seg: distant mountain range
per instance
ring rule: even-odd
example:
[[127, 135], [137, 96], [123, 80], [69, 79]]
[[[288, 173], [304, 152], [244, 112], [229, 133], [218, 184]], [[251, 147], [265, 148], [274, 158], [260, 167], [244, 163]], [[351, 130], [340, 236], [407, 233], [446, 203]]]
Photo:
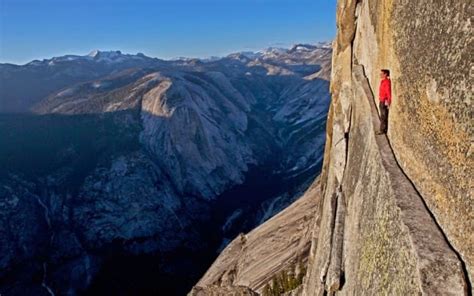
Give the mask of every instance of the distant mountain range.
[[36, 60], [24, 65], [0, 64], [0, 218], [0, 292], [26, 295], [44, 293], [50, 289], [61, 294], [116, 292], [165, 291], [173, 295], [188, 291], [224, 245], [241, 232], [246, 232], [275, 214], [301, 195], [320, 170], [324, 145], [326, 116], [328, 109], [331, 48], [328, 44], [309, 45], [299, 44], [287, 49], [270, 48], [259, 52], [239, 52], [221, 58], [161, 60], [140, 54], [124, 54], [119, 51], [94, 51], [85, 56], [67, 55], [40, 61]]

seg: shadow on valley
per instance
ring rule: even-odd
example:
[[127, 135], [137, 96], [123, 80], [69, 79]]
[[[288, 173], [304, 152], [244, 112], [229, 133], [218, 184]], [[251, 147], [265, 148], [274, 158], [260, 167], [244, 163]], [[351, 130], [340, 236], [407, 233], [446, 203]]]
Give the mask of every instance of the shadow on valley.
[[[286, 179], [282, 174], [272, 174], [277, 164], [269, 163], [263, 166], [253, 167], [246, 174], [244, 183], [235, 186], [222, 194], [210, 203], [210, 220], [196, 221], [195, 228], [201, 233], [202, 248], [195, 249], [185, 248], [179, 248], [171, 252], [160, 254], [147, 254], [135, 255], [126, 253], [119, 247], [115, 248], [107, 247], [101, 255], [105, 260], [99, 272], [92, 285], [85, 295], [100, 295], [104, 294], [123, 295], [186, 295], [190, 290], [203, 275], [219, 254], [223, 247], [240, 233], [245, 233], [253, 229], [260, 223], [261, 215], [258, 209], [263, 210], [263, 203], [280, 194], [287, 193], [291, 194], [299, 186], [308, 187], [304, 182], [308, 179], [303, 176], [293, 179]], [[230, 216], [236, 211], [240, 212], [239, 216], [233, 219], [231, 227], [223, 229]], [[320, 170], [322, 164], [318, 164], [310, 171], [304, 173], [313, 178]]]
[[[264, 51], [255, 55], [237, 54], [215, 60], [192, 59], [164, 61], [140, 55], [124, 55], [119, 52], [96, 52], [93, 57], [67, 56], [29, 63], [23, 66], [1, 64], [2, 87], [0, 91], [0, 295], [61, 295], [70, 293], [84, 295], [185, 295], [202, 276], [225, 246], [240, 233], [248, 232], [283, 209], [302, 194], [320, 170], [329, 97], [326, 66], [331, 57], [331, 48], [301, 45], [286, 51]], [[7, 112], [30, 112], [34, 113], [1, 114]]]
[[62, 180], [63, 186], [60, 190], [76, 192], [87, 174], [99, 163], [107, 164], [115, 156], [140, 149], [138, 140], [139, 124], [135, 119], [136, 115], [130, 111], [112, 113], [79, 115], [74, 116], [53, 114], [47, 115], [17, 114], [0, 114], [0, 177], [4, 178], [9, 174], [19, 174], [32, 181], [36, 179], [58, 171], [66, 176], [68, 180]]
[[[233, 186], [211, 201], [194, 196], [184, 197], [182, 208], [174, 214], [190, 222], [180, 228], [173, 222], [163, 220], [163, 226], [154, 224], [155, 228], [171, 228], [164, 231], [164, 238], [176, 236], [176, 247], [164, 250], [162, 246], [167, 244], [160, 235], [141, 236], [130, 239], [116, 239], [102, 242], [99, 237], [94, 243], [83, 233], [89, 230], [80, 226], [74, 213], [80, 207], [85, 195], [82, 191], [85, 181], [98, 169], [111, 167], [113, 161], [119, 157], [139, 153], [146, 154], [138, 138], [142, 128], [138, 109], [119, 112], [81, 115], [58, 115], [0, 114], [0, 188], [0, 198], [14, 198], [15, 194], [19, 195], [20, 201], [28, 205], [20, 216], [17, 209], [1, 208], [0, 219], [21, 225], [16, 231], [25, 234], [15, 234], [13, 230], [6, 229], [6, 241], [0, 240], [0, 249], [8, 249], [8, 269], [0, 273], [0, 292], [26, 295], [47, 293], [46, 287], [62, 293], [72, 288], [84, 295], [185, 295], [204, 273], [226, 244], [240, 233], [249, 231], [263, 221], [268, 201], [284, 194], [290, 196], [278, 208], [288, 205], [298, 192], [302, 192], [321, 168], [320, 163], [291, 177], [282, 171], [281, 162], [285, 147], [275, 147], [275, 143], [268, 143], [259, 148], [269, 154], [259, 166], [250, 167], [242, 184]], [[18, 235], [33, 235], [27, 254], [7, 245], [12, 241], [19, 240]], [[264, 124], [257, 119], [249, 119], [253, 129], [258, 131], [258, 124]], [[270, 136], [256, 133], [252, 137], [260, 137], [265, 142], [270, 141]], [[111, 211], [108, 204], [104, 203], [106, 213]], [[33, 229], [27, 224], [42, 225]], [[324, 130], [325, 118], [320, 124]], [[312, 130], [309, 136], [320, 131]]]

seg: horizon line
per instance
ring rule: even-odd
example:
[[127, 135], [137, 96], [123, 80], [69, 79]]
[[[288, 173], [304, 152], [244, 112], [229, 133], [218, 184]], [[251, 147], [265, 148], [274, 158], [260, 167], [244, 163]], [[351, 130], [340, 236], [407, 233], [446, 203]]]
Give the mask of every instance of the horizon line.
[[270, 48], [275, 48], [290, 49], [295, 46], [301, 44], [315, 45], [324, 44], [332, 45], [333, 39], [332, 40], [303, 42], [295, 42], [289, 43], [279, 42], [273, 43], [265, 47], [260, 48], [244, 47], [239, 50], [233, 50], [222, 53], [206, 55], [193, 55], [187, 56], [183, 55], [179, 56], [160, 57], [156, 55], [143, 53], [144, 51], [114, 49], [103, 50], [95, 48], [89, 51], [85, 54], [73, 53], [73, 51], [55, 54], [53, 54], [47, 57], [40, 58], [36, 58], [21, 62], [9, 61], [3, 61], [0, 55], [0, 65], [7, 65], [24, 66], [34, 61], [42, 61], [65, 56], [71, 56], [86, 57], [95, 51], [104, 52], [119, 52], [124, 55], [135, 55], [142, 54], [147, 57], [167, 61], [172, 61], [182, 59], [199, 59], [222, 58], [235, 53], [244, 52], [260, 52]]

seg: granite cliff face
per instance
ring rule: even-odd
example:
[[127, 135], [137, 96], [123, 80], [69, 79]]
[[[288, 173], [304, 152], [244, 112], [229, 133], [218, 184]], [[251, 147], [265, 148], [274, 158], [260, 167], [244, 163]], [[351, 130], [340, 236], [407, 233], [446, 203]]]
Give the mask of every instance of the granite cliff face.
[[[472, 225], [473, 217], [472, 179], [473, 167], [471, 150], [472, 136], [471, 114], [472, 76], [469, 75], [473, 44], [470, 21], [469, 5], [467, 1], [447, 1], [434, 5], [425, 1], [339, 1], [337, 10], [338, 34], [334, 43], [333, 74], [331, 82], [332, 102], [328, 119], [328, 139], [322, 176], [324, 203], [321, 220], [321, 230], [313, 245], [312, 261], [305, 286], [304, 295], [321, 294], [323, 290], [344, 294], [379, 293], [402, 295], [421, 293], [428, 295], [463, 295], [471, 292], [473, 241]], [[374, 131], [378, 126], [376, 100], [379, 70], [383, 68], [391, 69], [393, 101], [390, 111], [388, 136], [375, 136]]]
[[[332, 100], [327, 123], [327, 138], [321, 182], [321, 195], [313, 194], [319, 203], [316, 207], [307, 271], [302, 287], [291, 293], [300, 295], [472, 295], [474, 222], [472, 187], [473, 164], [472, 147], [473, 138], [472, 121], [472, 62], [473, 42], [471, 22], [472, 6], [468, 1], [413, 1], [339, 0], [337, 7], [338, 33], [333, 45], [333, 53], [331, 85]], [[391, 69], [393, 103], [390, 109], [388, 135], [375, 135], [379, 125], [378, 110], [378, 97], [379, 71], [383, 68]], [[212, 267], [207, 274], [214, 274]], [[247, 272], [257, 274], [255, 269]]]

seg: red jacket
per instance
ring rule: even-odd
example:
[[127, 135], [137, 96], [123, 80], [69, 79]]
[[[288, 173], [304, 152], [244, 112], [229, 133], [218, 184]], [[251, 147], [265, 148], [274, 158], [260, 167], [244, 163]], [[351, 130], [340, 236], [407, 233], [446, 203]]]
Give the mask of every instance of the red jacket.
[[391, 80], [387, 78], [382, 80], [381, 79], [379, 90], [379, 98], [380, 102], [384, 102], [387, 101], [390, 106], [391, 102]]

